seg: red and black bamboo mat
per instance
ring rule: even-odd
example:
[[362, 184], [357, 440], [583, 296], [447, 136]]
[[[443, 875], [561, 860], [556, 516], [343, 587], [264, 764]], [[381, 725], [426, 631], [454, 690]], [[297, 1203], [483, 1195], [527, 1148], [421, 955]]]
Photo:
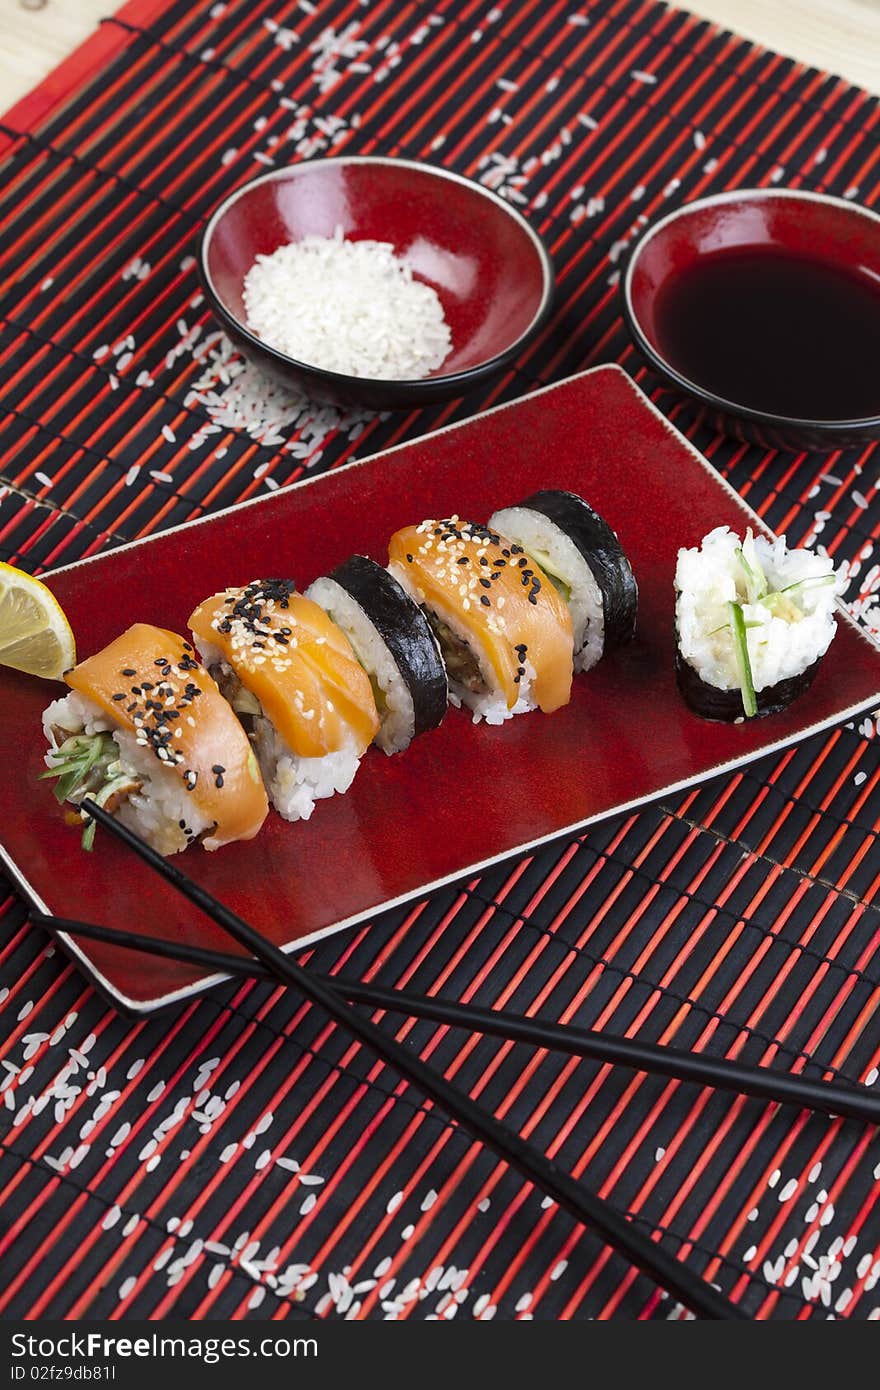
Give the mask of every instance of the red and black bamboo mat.
[[[641, 372], [621, 326], [616, 285], [628, 242], [648, 217], [708, 190], [770, 184], [820, 189], [876, 205], [880, 189], [877, 100], [651, 0], [411, 0], [230, 0], [133, 3], [0, 126], [2, 465], [0, 555], [33, 570], [64, 563], [332, 467], [602, 360]], [[113, 1014], [36, 929], [7, 889], [0, 958], [3, 1010], [0, 1188], [0, 1314], [7, 1317], [540, 1318], [678, 1317], [682, 1311], [296, 998], [263, 986], [227, 986], [179, 1014], [132, 1026]], [[875, 1082], [880, 1061], [877, 728], [868, 718], [649, 810], [614, 821], [325, 942], [307, 955], [321, 968], [638, 1034], [778, 1067]], [[193, 238], [217, 199], [264, 168], [341, 150], [425, 158], [478, 179], [516, 203], [548, 241], [558, 268], [559, 307], [542, 337], [494, 389], [457, 404], [393, 419], [339, 414], [269, 391], [238, 361], [207, 315], [193, 270]], [[384, 1020], [398, 1034], [761, 1318], [878, 1317], [880, 1139], [864, 1128], [473, 1037], [430, 1025]], [[876, 630], [879, 586], [877, 460], [871, 450], [783, 457], [708, 435], [665, 396], [658, 401], [773, 527], [848, 564], [853, 611]]]

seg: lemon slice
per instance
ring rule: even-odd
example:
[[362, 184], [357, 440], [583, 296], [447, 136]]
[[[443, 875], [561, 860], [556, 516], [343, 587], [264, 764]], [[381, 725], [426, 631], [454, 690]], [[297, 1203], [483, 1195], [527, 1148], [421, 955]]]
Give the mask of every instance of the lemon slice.
[[59, 679], [64, 671], [73, 666], [76, 660], [74, 635], [60, 605], [47, 587], [31, 575], [0, 561], [0, 664], [37, 676], [49, 679]]

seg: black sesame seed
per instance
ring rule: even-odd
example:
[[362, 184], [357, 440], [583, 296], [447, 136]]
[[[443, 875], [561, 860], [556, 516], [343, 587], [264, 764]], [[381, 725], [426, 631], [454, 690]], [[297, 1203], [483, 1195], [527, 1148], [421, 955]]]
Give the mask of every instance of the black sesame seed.
[[215, 764], [217, 765], [212, 765], [212, 771], [216, 774], [220, 774], [224, 773], [226, 769], [223, 765]]
[[479, 582], [481, 586], [487, 589], [491, 588], [491, 584], [490, 580], [485, 578], [480, 578]]
[[409, 553], [406, 554], [406, 559], [408, 563], [413, 563], [413, 555]]
[[122, 676], [129, 677], [133, 676], [137, 673], [134, 668], [124, 668], [121, 672]]
[[117, 702], [122, 701], [126, 699], [126, 694], [124, 692], [113, 694], [112, 699]]
[[457, 563], [460, 565], [466, 565], [470, 563], [468, 556], [463, 556], [457, 559]]
[[485, 595], [481, 595], [480, 600], [481, 604], [485, 606], [491, 606], [491, 600]]

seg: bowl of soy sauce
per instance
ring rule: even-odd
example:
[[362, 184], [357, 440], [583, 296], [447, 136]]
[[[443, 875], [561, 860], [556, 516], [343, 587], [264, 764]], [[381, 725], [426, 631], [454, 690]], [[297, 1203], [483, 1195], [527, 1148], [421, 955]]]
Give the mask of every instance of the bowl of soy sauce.
[[649, 226], [632, 249], [622, 286], [625, 319], [635, 343], [656, 375], [698, 404], [706, 420], [725, 433], [769, 447], [827, 450], [880, 439], [880, 216], [844, 199], [796, 190], [756, 189], [727, 192], [690, 202]]

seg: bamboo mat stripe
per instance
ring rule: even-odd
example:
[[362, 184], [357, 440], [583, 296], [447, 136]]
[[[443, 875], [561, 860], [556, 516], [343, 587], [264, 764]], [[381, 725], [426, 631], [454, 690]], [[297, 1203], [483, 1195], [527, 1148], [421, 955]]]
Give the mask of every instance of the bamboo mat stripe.
[[[880, 203], [880, 104], [867, 94], [655, 1], [303, 0], [133, 1], [52, 79], [0, 122], [0, 409], [0, 557], [38, 572], [211, 512], [422, 433], [600, 361], [617, 360], [651, 391], [619, 319], [618, 281], [629, 244], [648, 218], [691, 197], [737, 185], [797, 186]], [[38, 932], [7, 888], [0, 935], [0, 1205], [1, 1315], [32, 1318], [682, 1318], [681, 1310], [304, 1003], [263, 983], [232, 982], [177, 1013], [135, 1024], [118, 1018]], [[634, 815], [625, 815], [321, 943], [302, 956], [323, 970], [608, 1029], [774, 1067], [876, 1084], [880, 1067], [879, 728], [868, 716]], [[268, 168], [329, 153], [380, 153], [429, 160], [477, 179], [518, 206], [547, 241], [558, 271], [558, 307], [540, 337], [494, 385], [465, 400], [395, 417], [317, 407], [260, 381], [213, 325], [194, 276], [193, 241], [211, 209], [228, 190]], [[879, 1141], [867, 1128], [379, 1014], [382, 1024], [557, 1158], [761, 1319], [880, 1317]], [[880, 587], [876, 450], [782, 456], [710, 434], [673, 396], [653, 388], [653, 398], [771, 526], [845, 564], [851, 610], [876, 636]]]

